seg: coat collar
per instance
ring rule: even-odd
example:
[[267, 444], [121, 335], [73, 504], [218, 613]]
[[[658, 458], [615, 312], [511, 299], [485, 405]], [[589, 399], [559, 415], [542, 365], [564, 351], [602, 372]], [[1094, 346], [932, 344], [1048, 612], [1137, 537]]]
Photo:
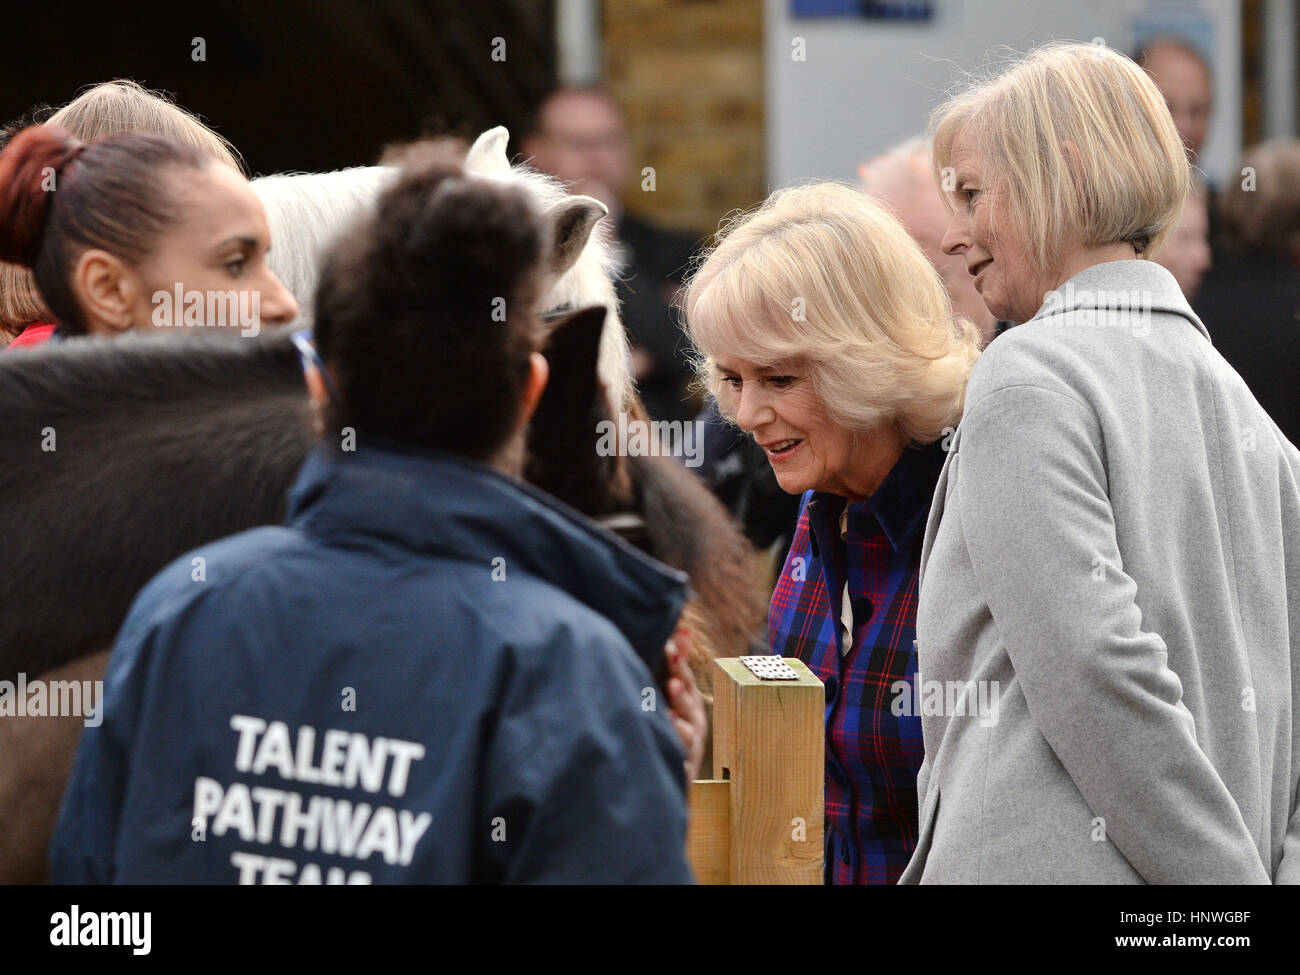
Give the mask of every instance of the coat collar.
[[371, 539], [420, 554], [460, 560], [490, 573], [499, 556], [507, 574], [522, 573], [552, 584], [612, 621], [651, 669], [661, 658], [686, 596], [687, 576], [658, 562], [545, 493], [482, 464], [440, 451], [415, 448], [372, 438], [347, 453], [332, 445], [319, 445], [307, 458], [289, 495], [288, 523], [314, 535]]
[[1184, 318], [1209, 341], [1209, 332], [1191, 308], [1172, 274], [1165, 268], [1151, 260], [1124, 260], [1100, 263], [1084, 269], [1049, 294], [1040, 309], [1025, 325], [1051, 320], [1067, 313], [1086, 309], [1110, 312], [1118, 308], [1133, 307], [1154, 313], [1174, 314]]

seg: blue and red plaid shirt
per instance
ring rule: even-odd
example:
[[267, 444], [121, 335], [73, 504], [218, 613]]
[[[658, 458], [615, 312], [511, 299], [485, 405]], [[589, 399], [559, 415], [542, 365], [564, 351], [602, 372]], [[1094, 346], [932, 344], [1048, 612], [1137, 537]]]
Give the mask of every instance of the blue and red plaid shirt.
[[[826, 686], [826, 751], [827, 881], [837, 884], [896, 884], [916, 845], [918, 826], [916, 780], [923, 758], [921, 719], [910, 706], [893, 707], [899, 695], [894, 683], [906, 680], [909, 696], [916, 669], [915, 635], [920, 557], [925, 525], [945, 453], [938, 442], [920, 449], [907, 449], [868, 501], [847, 504], [847, 537], [841, 538], [840, 521], [847, 501], [836, 495], [812, 491], [803, 496], [796, 532], [770, 606], [769, 633], [773, 652], [802, 659]], [[842, 654], [839, 623], [846, 580], [852, 613], [852, 645]]]

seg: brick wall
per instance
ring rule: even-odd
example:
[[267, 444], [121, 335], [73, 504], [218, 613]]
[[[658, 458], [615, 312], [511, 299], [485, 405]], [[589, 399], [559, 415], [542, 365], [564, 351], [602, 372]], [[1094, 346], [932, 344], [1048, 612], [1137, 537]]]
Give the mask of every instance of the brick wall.
[[[764, 157], [763, 24], [762, 0], [603, 0], [604, 79], [627, 110], [634, 177], [625, 197], [628, 209], [670, 227], [701, 234], [713, 233], [720, 218], [733, 209], [751, 207], [765, 196]], [[655, 168], [656, 191], [642, 192], [640, 174], [646, 165]]]

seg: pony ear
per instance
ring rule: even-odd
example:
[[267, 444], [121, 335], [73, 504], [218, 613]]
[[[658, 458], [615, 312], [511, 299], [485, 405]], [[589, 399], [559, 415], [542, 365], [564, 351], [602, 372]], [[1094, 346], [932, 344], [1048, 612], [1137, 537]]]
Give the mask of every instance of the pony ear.
[[486, 176], [507, 175], [511, 169], [507, 153], [507, 147], [509, 140], [509, 130], [503, 126], [498, 126], [481, 133], [467, 152], [464, 168], [467, 173]]
[[[597, 369], [600, 341], [606, 315], [606, 307], [597, 305], [581, 309], [565, 316], [549, 327], [543, 347], [550, 368], [548, 383], [534, 416], [534, 426], [552, 441], [562, 441], [569, 437], [594, 437], [595, 430], [587, 422], [594, 412], [605, 412], [600, 409], [603, 392], [598, 377]], [[536, 416], [544, 413], [548, 422], [536, 424]]]
[[574, 266], [586, 245], [596, 223], [610, 212], [604, 204], [590, 196], [574, 195], [565, 198], [552, 205], [545, 213], [545, 220], [552, 228], [552, 247], [550, 259], [550, 270], [557, 275], [562, 275]]
[[593, 305], [559, 320], [549, 331], [543, 350], [550, 368], [549, 380], [528, 427], [526, 480], [588, 515], [597, 516], [626, 506], [627, 485], [620, 458], [597, 451], [599, 422], [611, 419], [605, 392], [596, 372], [606, 308]]

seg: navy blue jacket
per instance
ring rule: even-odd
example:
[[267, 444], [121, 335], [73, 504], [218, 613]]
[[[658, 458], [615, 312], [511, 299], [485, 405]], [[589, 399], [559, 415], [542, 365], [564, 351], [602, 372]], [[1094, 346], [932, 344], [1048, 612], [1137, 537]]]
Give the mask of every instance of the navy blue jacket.
[[52, 880], [95, 883], [689, 882], [682, 749], [646, 663], [661, 656], [685, 597], [685, 579], [544, 494], [479, 464], [439, 453], [371, 443], [350, 454], [321, 447], [308, 458], [291, 493], [288, 525], [255, 529], [198, 549], [165, 568], [136, 598], [107, 666], [102, 726], [85, 729], [51, 846]]

